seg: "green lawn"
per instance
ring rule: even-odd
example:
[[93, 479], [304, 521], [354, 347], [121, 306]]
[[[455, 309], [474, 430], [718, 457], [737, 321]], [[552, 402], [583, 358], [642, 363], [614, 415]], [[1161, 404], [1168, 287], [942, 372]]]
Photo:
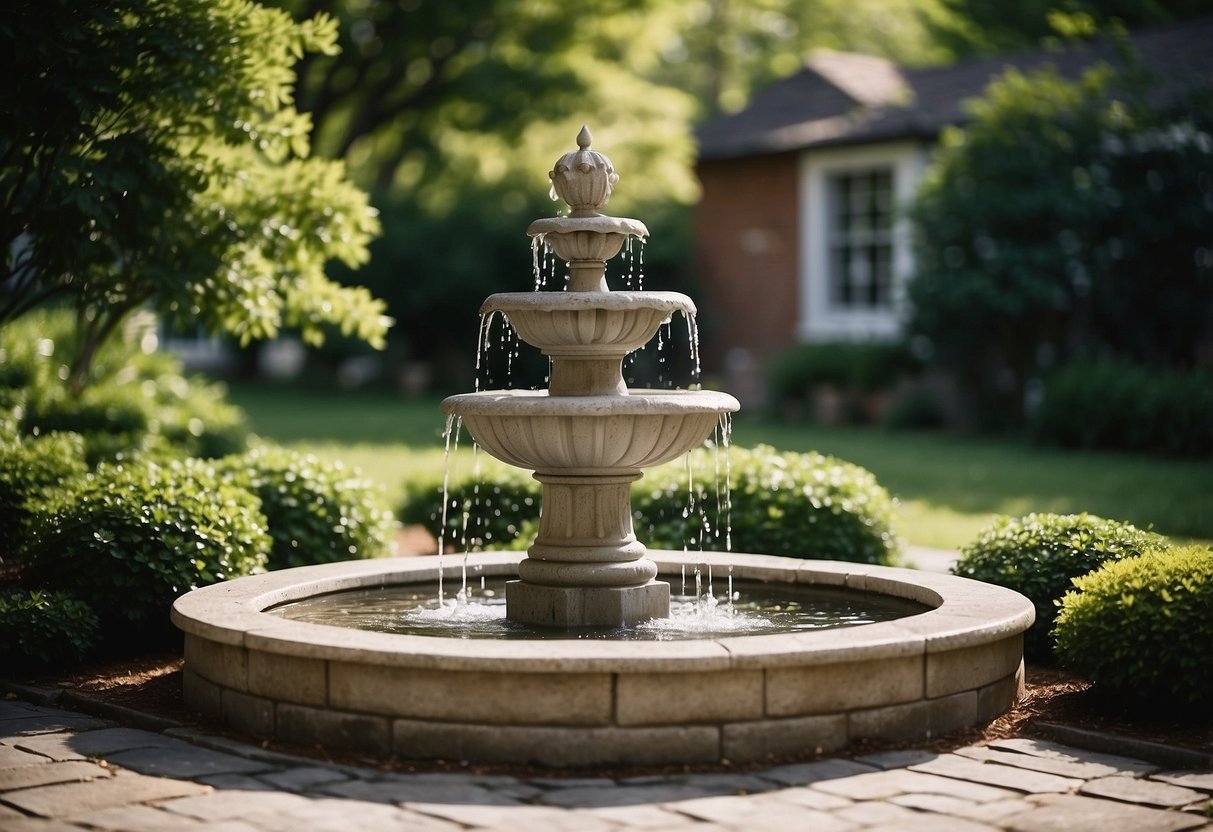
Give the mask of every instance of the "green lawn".
[[[899, 531], [911, 544], [954, 549], [968, 542], [997, 514], [1021, 515], [1032, 511], [1087, 512], [1128, 521], [1177, 537], [1213, 540], [1213, 463], [1106, 454], [1093, 454], [1040, 448], [1016, 441], [963, 437], [940, 433], [905, 433], [856, 428], [830, 429], [738, 418], [733, 439], [739, 445], [769, 444], [783, 450], [817, 450], [867, 467], [900, 501]], [[383, 483], [395, 502], [409, 471], [443, 466], [442, 435], [444, 420], [436, 399], [410, 399], [382, 392], [324, 392], [260, 385], [233, 387], [231, 399], [247, 411], [254, 429], [260, 436], [359, 466], [368, 476]]]

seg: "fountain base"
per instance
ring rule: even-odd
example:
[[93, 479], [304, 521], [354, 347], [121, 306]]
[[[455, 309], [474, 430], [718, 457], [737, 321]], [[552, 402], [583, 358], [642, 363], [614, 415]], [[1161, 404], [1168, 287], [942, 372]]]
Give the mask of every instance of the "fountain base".
[[513, 581], [506, 584], [507, 617], [511, 620], [532, 625], [566, 628], [585, 627], [627, 627], [656, 618], [668, 618], [670, 614], [670, 589], [668, 583], [656, 581], [633, 587], [561, 587], [537, 585], [521, 581]]

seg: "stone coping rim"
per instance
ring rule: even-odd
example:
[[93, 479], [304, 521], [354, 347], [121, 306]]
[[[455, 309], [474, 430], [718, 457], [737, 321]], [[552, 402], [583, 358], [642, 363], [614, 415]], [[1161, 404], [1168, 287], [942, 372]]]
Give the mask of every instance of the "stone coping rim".
[[[437, 556], [341, 562], [296, 568], [241, 578], [195, 590], [178, 599], [172, 610], [173, 623], [189, 635], [232, 646], [306, 658], [432, 669], [529, 673], [718, 671], [751, 667], [798, 666], [872, 660], [961, 649], [1015, 636], [1030, 626], [1035, 612], [1030, 602], [1016, 592], [960, 577], [892, 567], [732, 553], [687, 553], [653, 550], [648, 553], [666, 577], [688, 564], [709, 563], [718, 568], [734, 562], [737, 577], [842, 586], [923, 600], [938, 598], [938, 606], [927, 612], [888, 622], [814, 632], [725, 637], [689, 641], [633, 642], [558, 640], [466, 640], [379, 633], [291, 621], [264, 611], [277, 604], [332, 591], [437, 580]], [[499, 552], [471, 556], [468, 563], [490, 575], [513, 575], [523, 552]], [[463, 567], [463, 556], [447, 556], [442, 564], [444, 576], [456, 579]]]
[[682, 293], [667, 291], [619, 291], [597, 292], [530, 291], [492, 294], [481, 304], [480, 313], [501, 312], [507, 315], [511, 312], [600, 310], [605, 311], [624, 311], [640, 308], [672, 312], [681, 311], [693, 316], [698, 310], [690, 297]]
[[587, 232], [602, 234], [616, 233], [635, 236], [643, 239], [649, 236], [647, 227], [641, 220], [597, 214], [589, 216], [559, 216], [536, 219], [528, 226], [526, 234], [532, 237], [555, 233], [559, 234], [564, 233]]
[[608, 396], [593, 395], [577, 396], [553, 396], [546, 390], [508, 389], [457, 394], [444, 399], [440, 407], [446, 415], [470, 414], [495, 416], [552, 417], [595, 417], [649, 415], [658, 416], [694, 413], [718, 413], [734, 412], [741, 408], [737, 399], [726, 393], [710, 390], [681, 390], [641, 389], [629, 390], [626, 395]]

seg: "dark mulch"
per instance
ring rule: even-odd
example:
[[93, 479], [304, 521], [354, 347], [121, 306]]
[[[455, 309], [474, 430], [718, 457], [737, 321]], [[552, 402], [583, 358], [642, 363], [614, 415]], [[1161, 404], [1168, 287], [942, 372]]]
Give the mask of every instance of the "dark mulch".
[[[1032, 666], [1027, 669], [1026, 694], [1014, 708], [985, 727], [967, 729], [923, 742], [870, 745], [846, 750], [854, 755], [892, 748], [916, 748], [945, 752], [967, 744], [1017, 736], [1032, 736], [1038, 724], [1052, 723], [1110, 733], [1207, 753], [1213, 751], [1213, 722], [1193, 724], [1168, 721], [1168, 714], [1146, 717], [1126, 715], [1097, 694], [1086, 680], [1065, 671]], [[44, 688], [59, 688], [83, 693], [99, 700], [230, 736], [231, 732], [208, 722], [184, 708], [181, 692], [182, 658], [176, 651], [84, 667], [75, 672], [22, 680]], [[467, 764], [374, 759], [356, 755], [335, 754], [321, 748], [301, 748], [253, 738], [242, 737], [263, 747], [337, 762], [376, 766], [396, 770], [469, 770]], [[531, 768], [500, 766], [493, 770], [522, 774], [535, 773]], [[606, 772], [614, 775], [639, 773], [630, 770]], [[646, 769], [645, 772], [667, 772], [673, 769]], [[737, 770], [718, 765], [706, 769]]]

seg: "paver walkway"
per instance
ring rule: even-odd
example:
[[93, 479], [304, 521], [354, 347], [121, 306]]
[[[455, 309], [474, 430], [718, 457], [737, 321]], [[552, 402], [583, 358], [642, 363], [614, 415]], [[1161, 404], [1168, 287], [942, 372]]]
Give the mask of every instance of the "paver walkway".
[[0, 829], [4, 831], [119, 830], [125, 832], [304, 832], [308, 830], [407, 830], [413, 832], [495, 829], [501, 830], [603, 832], [634, 830], [755, 830], [767, 825], [789, 830], [902, 830], [1054, 832], [1073, 831], [1213, 830], [1213, 771], [1167, 771], [1141, 760], [1096, 753], [1033, 739], [1012, 739], [940, 754], [908, 750], [774, 767], [750, 773], [647, 776], [621, 779], [533, 777], [463, 773], [396, 774], [288, 756], [182, 728], [161, 733], [127, 727], [79, 713], [14, 700], [0, 701]]

